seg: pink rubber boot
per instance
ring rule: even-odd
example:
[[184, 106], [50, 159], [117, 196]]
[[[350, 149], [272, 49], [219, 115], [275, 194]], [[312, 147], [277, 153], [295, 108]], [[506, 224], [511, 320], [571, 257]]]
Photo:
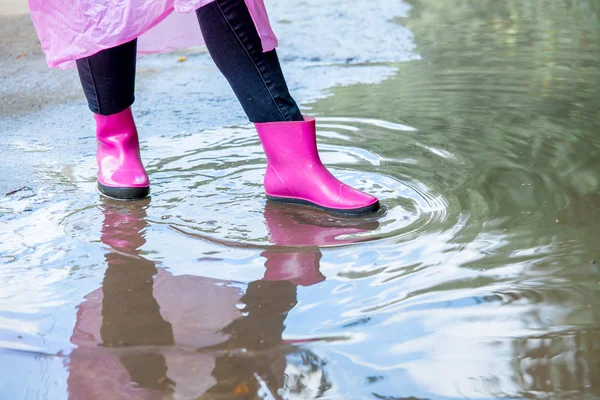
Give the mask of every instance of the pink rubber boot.
[[98, 180], [98, 188], [100, 192], [107, 196], [118, 199], [130, 200], [143, 198], [149, 194], [149, 180], [140, 157], [138, 136], [134, 120], [130, 108], [119, 113], [107, 116], [94, 114], [97, 130], [97, 153], [96, 157], [99, 169]]
[[303, 204], [316, 206], [323, 209], [351, 214], [360, 214], [378, 210], [379, 202], [377, 198], [357, 190], [343, 183], [334, 177], [323, 165], [318, 154], [316, 143], [316, 127], [314, 118], [306, 117], [304, 121], [255, 123], [257, 131], [267, 158], [267, 168], [264, 181], [265, 191], [268, 199], [277, 201]]

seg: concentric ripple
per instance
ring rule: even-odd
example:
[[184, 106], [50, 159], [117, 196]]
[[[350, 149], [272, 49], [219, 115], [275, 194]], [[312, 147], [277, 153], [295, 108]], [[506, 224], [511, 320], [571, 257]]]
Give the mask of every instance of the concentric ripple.
[[[211, 61], [195, 54], [199, 64], [177, 63], [166, 56], [147, 59], [140, 76], [149, 77], [157, 66], [173, 65], [154, 86], [141, 87], [136, 113], [153, 192], [145, 201], [119, 202], [99, 197], [94, 187], [96, 170], [91, 146], [80, 162], [68, 166], [39, 157], [41, 190], [24, 190], [0, 197], [0, 389], [8, 387], [9, 398], [24, 398], [44, 383], [40, 398], [85, 398], [95, 388], [99, 398], [205, 398], [450, 399], [533, 398], [596, 399], [600, 397], [600, 253], [600, 141], [599, 8], [591, 2], [550, 0], [510, 1], [406, 0], [412, 9], [400, 2], [295, 1], [273, 3], [278, 29], [287, 29], [291, 52], [280, 54], [291, 69], [290, 85], [311, 100], [302, 110], [317, 116], [322, 159], [341, 180], [381, 197], [381, 212], [349, 218], [305, 207], [266, 202], [261, 186], [266, 161], [252, 126], [238, 125], [243, 115], [217, 114], [219, 109], [232, 110], [233, 98], [216, 79], [195, 80]], [[355, 27], [362, 18], [380, 18], [373, 32], [393, 30], [398, 22], [411, 28], [421, 56], [407, 56], [405, 30], [373, 37]], [[311, 60], [306, 53], [319, 30], [301, 36], [308, 26], [324, 23], [333, 34], [315, 49], [319, 59]], [[70, 129], [81, 123], [63, 113]], [[310, 3], [309, 13], [295, 12]], [[179, 103], [177, 113], [165, 106]], [[37, 126], [27, 119], [24, 130]]]
[[[163, 225], [180, 234], [221, 245], [245, 248], [288, 245], [271, 241], [269, 229], [273, 205], [266, 206], [262, 183], [265, 166], [265, 158], [254, 129], [248, 126], [216, 129], [172, 138], [153, 137], [149, 139], [144, 149], [152, 186], [151, 207], [147, 218], [152, 224]], [[434, 229], [446, 222], [448, 202], [441, 194], [434, 193], [423, 183], [389, 170], [385, 159], [373, 152], [360, 148], [362, 140], [374, 129], [397, 132], [416, 131], [411, 127], [379, 120], [328, 117], [320, 120], [318, 125], [322, 160], [334, 174], [347, 184], [373, 194], [381, 200], [382, 210], [363, 219], [377, 223], [368, 229], [351, 230], [357, 219], [295, 205], [280, 205], [277, 212], [287, 213], [291, 218], [305, 216], [337, 228], [337, 233], [344, 238], [329, 236], [321, 242], [306, 240], [304, 244], [328, 247], [387, 238], [410, 238]], [[70, 234], [81, 239], [86, 233], [85, 225], [98, 210], [87, 208], [71, 215], [62, 223]], [[88, 190], [94, 190], [95, 170], [87, 159], [84, 168], [78, 168], [74, 173], [76, 181]], [[303, 245], [302, 240], [292, 245]]]

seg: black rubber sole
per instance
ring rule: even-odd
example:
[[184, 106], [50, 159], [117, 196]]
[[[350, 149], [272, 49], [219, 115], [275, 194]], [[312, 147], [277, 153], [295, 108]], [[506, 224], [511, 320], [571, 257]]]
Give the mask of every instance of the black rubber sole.
[[106, 196], [114, 199], [123, 200], [138, 200], [146, 197], [149, 195], [150, 189], [149, 187], [143, 187], [121, 188], [111, 187], [103, 185], [98, 182], [98, 188], [99, 192]]
[[297, 204], [300, 205], [308, 206], [334, 213], [349, 215], [360, 215], [377, 211], [380, 207], [379, 201], [368, 206], [363, 207], [354, 209], [339, 209], [324, 207], [314, 203], [304, 200], [291, 198], [279, 197], [274, 196], [266, 195], [267, 199], [273, 201], [281, 203]]

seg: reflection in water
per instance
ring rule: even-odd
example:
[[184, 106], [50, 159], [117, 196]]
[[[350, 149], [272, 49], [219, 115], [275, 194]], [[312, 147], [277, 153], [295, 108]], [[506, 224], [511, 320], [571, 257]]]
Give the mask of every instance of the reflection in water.
[[[162, 398], [165, 393], [171, 392], [186, 396], [201, 393], [214, 384], [210, 374], [215, 362], [214, 355], [207, 353], [193, 354], [190, 349], [222, 342], [226, 337], [218, 331], [237, 316], [235, 305], [239, 299], [239, 290], [224, 282], [198, 277], [173, 275], [139, 254], [145, 242], [144, 231], [148, 225], [145, 219], [148, 200], [140, 202], [126, 203], [104, 200], [101, 207], [104, 218], [101, 231], [101, 241], [110, 248], [105, 257], [107, 267], [102, 287], [86, 297], [86, 301], [79, 307], [76, 325], [71, 340], [77, 347], [70, 356], [69, 394], [71, 399], [120, 398]], [[179, 351], [174, 345], [181, 346]]]
[[[70, 399], [123, 398], [161, 399], [170, 393], [185, 398], [254, 398], [259, 394], [277, 398], [316, 398], [331, 387], [324, 364], [317, 355], [282, 339], [287, 313], [297, 304], [296, 287], [313, 285], [325, 279], [319, 270], [321, 255], [318, 245], [333, 244], [339, 236], [364, 232], [378, 228], [378, 223], [328, 218], [326, 213], [269, 203], [265, 207], [264, 216], [273, 246], [261, 254], [266, 259], [265, 279], [248, 283], [247, 290], [243, 294], [235, 283], [188, 275], [175, 276], [141, 255], [145, 243], [146, 211], [150, 200], [126, 203], [104, 199], [101, 206], [104, 217], [100, 239], [110, 250], [105, 256], [107, 267], [102, 287], [87, 296], [85, 302], [79, 306], [75, 328], [71, 340], [77, 347], [70, 356], [68, 386]], [[301, 244], [309, 247], [292, 248]]]
[[[251, 398], [259, 391], [266, 397], [352, 399], [557, 398], [600, 399], [600, 135], [600, 9], [596, 0], [406, 0], [412, 7], [407, 18], [395, 18], [403, 3], [381, 0], [365, 3], [336, 0], [288, 0], [313, 5], [311, 13], [282, 12], [282, 36], [305, 42], [306, 36], [285, 34], [324, 20], [337, 33], [333, 59], [344, 65], [329, 65], [329, 54], [312, 61], [299, 45], [285, 61], [306, 92], [340, 81], [306, 111], [318, 116], [323, 160], [344, 181], [381, 197], [385, 210], [359, 223], [304, 209], [265, 204], [261, 184], [265, 158], [252, 126], [233, 126], [235, 117], [199, 110], [196, 100], [181, 104], [178, 93], [215, 100], [209, 109], [226, 108], [221, 86], [213, 86], [215, 96], [195, 92], [217, 81], [187, 79], [207, 70], [208, 58], [162, 71], [169, 86], [146, 87], [145, 95], [184, 107], [174, 114], [168, 106], [138, 113], [146, 136], [148, 168], [154, 186], [151, 207], [105, 202], [98, 208], [93, 156], [65, 171], [40, 163], [39, 177], [49, 188], [0, 198], [0, 277], [0, 398], [20, 399], [37, 389], [41, 398], [65, 399], [67, 377], [61, 362], [69, 357], [71, 398], [93, 393], [96, 398], [232, 398], [232, 393]], [[362, 18], [393, 31], [394, 21], [412, 29], [420, 61], [363, 65], [378, 60], [396, 59], [398, 34], [374, 39], [351, 23]], [[145, 60], [157, 68], [170, 62], [168, 57]], [[34, 120], [10, 123], [35, 128]], [[73, 310], [87, 294], [76, 319]], [[335, 13], [342, 2], [349, 13]], [[294, 10], [286, 1], [275, 7]]]
[[274, 245], [260, 255], [266, 259], [264, 280], [288, 280], [297, 285], [308, 286], [326, 279], [319, 271], [319, 263], [322, 256], [319, 247], [356, 243], [360, 241], [360, 237], [347, 237], [349, 236], [374, 231], [378, 229], [380, 225], [378, 221], [364, 218], [343, 217], [310, 207], [300, 207], [267, 201], [264, 212], [270, 243]]

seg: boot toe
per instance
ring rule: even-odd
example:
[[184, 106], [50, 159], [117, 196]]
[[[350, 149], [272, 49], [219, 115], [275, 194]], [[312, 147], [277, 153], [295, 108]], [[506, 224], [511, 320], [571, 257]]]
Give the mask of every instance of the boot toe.
[[341, 195], [336, 204], [336, 208], [344, 210], [369, 209], [373, 209], [374, 212], [379, 206], [379, 202], [376, 197], [364, 192], [358, 190], [346, 185], [344, 185], [341, 190]]

